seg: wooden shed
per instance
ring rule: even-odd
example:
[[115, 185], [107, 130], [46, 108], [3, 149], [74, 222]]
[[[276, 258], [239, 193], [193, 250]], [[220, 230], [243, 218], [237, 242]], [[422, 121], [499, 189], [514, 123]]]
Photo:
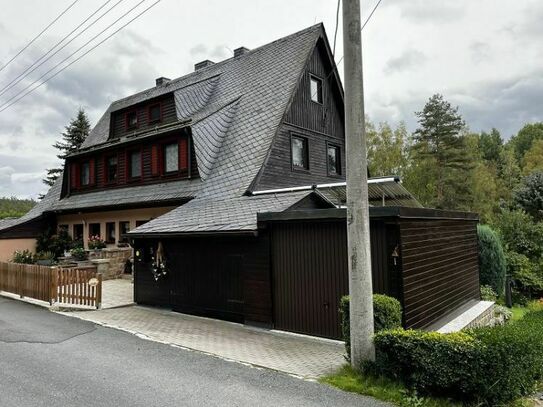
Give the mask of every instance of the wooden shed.
[[[266, 326], [277, 329], [337, 339], [341, 336], [338, 311], [339, 299], [348, 292], [346, 209], [303, 209], [276, 213], [262, 213], [258, 215], [258, 232], [249, 234], [164, 236], [144, 239], [136, 238], [134, 242], [136, 252], [135, 277], [135, 299], [138, 303], [165, 306], [183, 312]], [[480, 299], [476, 226], [479, 218], [474, 214], [419, 208], [389, 207], [371, 207], [371, 245], [374, 292], [394, 296], [400, 300], [404, 309], [404, 326], [410, 328], [426, 328], [470, 301]], [[170, 273], [156, 282], [151, 271], [154, 255], [161, 241]]]

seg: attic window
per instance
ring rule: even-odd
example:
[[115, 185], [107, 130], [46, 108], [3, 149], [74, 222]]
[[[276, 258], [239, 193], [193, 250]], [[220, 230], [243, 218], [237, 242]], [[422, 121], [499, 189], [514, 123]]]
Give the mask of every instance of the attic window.
[[292, 136], [291, 141], [291, 152], [292, 168], [294, 169], [309, 170], [308, 139], [304, 137], [298, 136]]
[[162, 121], [162, 117], [161, 104], [159, 103], [155, 103], [157, 104], [150, 105], [148, 109], [148, 123], [154, 123]]
[[127, 130], [132, 129], [134, 129], [138, 127], [138, 122], [137, 111], [133, 111], [127, 112], [125, 116], [125, 125]]
[[171, 143], [173, 144], [168, 144], [164, 146], [164, 173], [170, 173], [179, 171], [179, 149], [177, 143]]
[[341, 174], [341, 160], [340, 147], [332, 144], [327, 144], [327, 161], [328, 175], [335, 176]]
[[310, 88], [311, 100], [314, 102], [321, 104], [323, 103], [323, 97], [322, 80], [316, 76], [310, 75]]

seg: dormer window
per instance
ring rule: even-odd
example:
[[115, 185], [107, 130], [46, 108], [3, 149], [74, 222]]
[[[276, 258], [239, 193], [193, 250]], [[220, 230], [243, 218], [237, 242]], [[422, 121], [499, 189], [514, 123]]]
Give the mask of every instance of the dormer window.
[[80, 185], [82, 186], [86, 186], [90, 185], [90, 164], [88, 161], [81, 163], [80, 176]]
[[310, 90], [311, 100], [314, 102], [321, 104], [323, 103], [323, 96], [322, 79], [319, 78], [313, 75], [310, 75]]
[[107, 183], [113, 183], [117, 182], [118, 170], [118, 161], [117, 156], [111, 156], [106, 159], [106, 179]]
[[179, 171], [179, 147], [177, 143], [170, 144], [166, 144], [164, 147], [164, 173], [170, 173]]
[[127, 112], [125, 116], [125, 125], [127, 130], [134, 129], [138, 127], [138, 120], [137, 111], [133, 111]]
[[148, 123], [157, 123], [162, 121], [162, 111], [160, 102], [149, 106], [148, 111]]

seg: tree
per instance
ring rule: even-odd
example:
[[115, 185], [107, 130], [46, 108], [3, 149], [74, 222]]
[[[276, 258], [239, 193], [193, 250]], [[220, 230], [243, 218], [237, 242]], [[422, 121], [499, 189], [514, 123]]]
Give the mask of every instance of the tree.
[[406, 162], [405, 150], [407, 139], [407, 130], [404, 123], [400, 123], [397, 128], [393, 130], [387, 122], [380, 122], [378, 130], [371, 122], [366, 121], [367, 149], [369, 171], [372, 176], [380, 176], [397, 175], [402, 177]]
[[523, 179], [521, 184], [516, 188], [513, 194], [513, 202], [520, 208], [529, 214], [537, 221], [543, 221], [543, 171], [536, 171]]
[[522, 160], [522, 172], [524, 175], [528, 175], [536, 170], [543, 170], [543, 140], [535, 140], [532, 144], [531, 148], [526, 152]]
[[482, 132], [479, 137], [479, 150], [483, 159], [487, 161], [494, 162], [498, 163], [500, 159], [501, 153], [503, 146], [503, 141], [501, 135], [497, 129], [493, 128], [490, 133]]
[[417, 112], [419, 127], [413, 135], [413, 160], [428, 163], [435, 168], [435, 195], [431, 204], [438, 208], [447, 208], [451, 209], [464, 208], [469, 200], [469, 187], [470, 159], [466, 154], [465, 139], [462, 133], [465, 128], [465, 124], [456, 107], [452, 107], [450, 103], [443, 99], [443, 95], [437, 94], [430, 98], [421, 112]]
[[506, 268], [506, 263], [504, 251], [500, 239], [496, 232], [487, 225], [479, 225], [477, 229], [478, 237], [480, 276], [480, 281], [481, 285], [490, 285], [499, 296], [503, 295], [505, 286]]
[[[60, 160], [64, 161], [69, 154], [79, 149], [90, 132], [90, 122], [83, 108], [79, 108], [76, 116], [65, 128], [65, 130], [62, 134], [62, 139], [53, 145], [60, 153], [56, 155]], [[63, 167], [56, 168], [47, 169], [47, 176], [43, 181], [47, 186], [52, 186], [63, 171]]]
[[516, 136], [512, 137], [511, 142], [514, 147], [517, 160], [520, 161], [524, 156], [527, 151], [531, 148], [534, 141], [543, 139], [543, 122], [536, 123], [527, 124], [518, 132]]

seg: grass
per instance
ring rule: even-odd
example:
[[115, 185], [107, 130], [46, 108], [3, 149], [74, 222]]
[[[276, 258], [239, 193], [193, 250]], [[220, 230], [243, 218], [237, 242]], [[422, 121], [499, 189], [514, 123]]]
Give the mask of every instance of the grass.
[[402, 384], [384, 377], [377, 377], [370, 375], [358, 373], [350, 365], [344, 365], [337, 373], [321, 378], [321, 383], [325, 383], [346, 391], [373, 397], [383, 401], [391, 402], [402, 407], [409, 407], [413, 406], [422, 407], [449, 407], [460, 406], [460, 404], [455, 404], [450, 401], [425, 397], [418, 397], [414, 395]]
[[[403, 384], [384, 377], [377, 377], [367, 374], [357, 372], [349, 365], [345, 365], [339, 371], [334, 374], [321, 378], [319, 382], [327, 384], [345, 391], [372, 397], [377, 399], [395, 404], [401, 407], [460, 407], [463, 405], [446, 399], [441, 399], [429, 397], [423, 397], [412, 394]], [[532, 399], [523, 398], [510, 403], [506, 407], [534, 407], [538, 404]]]
[[543, 309], [543, 303], [540, 299], [539, 301], [533, 301], [529, 302], [526, 306], [522, 306], [516, 305], [511, 308], [511, 310], [513, 314], [511, 320], [513, 321], [517, 321], [521, 319], [530, 311], [542, 311]]

